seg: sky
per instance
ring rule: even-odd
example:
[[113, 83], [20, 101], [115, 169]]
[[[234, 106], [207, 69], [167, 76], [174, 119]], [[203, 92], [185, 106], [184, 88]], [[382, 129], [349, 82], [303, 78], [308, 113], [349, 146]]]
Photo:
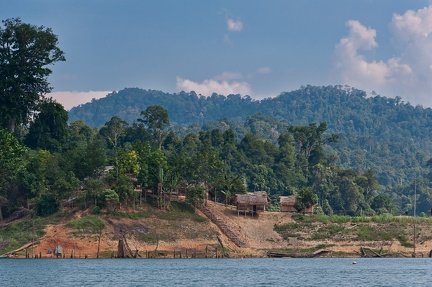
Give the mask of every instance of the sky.
[[345, 85], [366, 91], [368, 95], [379, 95], [391, 98], [401, 97], [404, 102], [432, 108], [432, 1], [394, 0], [220, 0], [209, 1], [199, 0], [0, 0], [0, 20], [20, 17], [23, 22], [51, 28], [60, 40], [58, 45], [65, 53], [66, 61], [52, 65], [53, 74], [48, 79], [54, 89], [50, 95], [68, 109], [125, 88], [135, 87], [173, 93], [194, 91], [204, 96], [214, 93], [225, 95], [234, 94], [248, 95], [255, 99], [274, 97], [307, 85]]

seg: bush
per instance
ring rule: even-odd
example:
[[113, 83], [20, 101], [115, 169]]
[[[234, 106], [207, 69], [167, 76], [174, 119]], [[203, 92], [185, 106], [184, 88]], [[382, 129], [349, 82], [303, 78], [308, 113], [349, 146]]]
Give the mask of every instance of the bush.
[[55, 198], [52, 195], [48, 194], [42, 194], [38, 200], [36, 202], [36, 211], [37, 215], [42, 216], [47, 216], [53, 214], [58, 211], [59, 207], [59, 205]]
[[92, 214], [96, 215], [100, 214], [101, 210], [102, 209], [98, 206], [95, 206], [92, 211]]

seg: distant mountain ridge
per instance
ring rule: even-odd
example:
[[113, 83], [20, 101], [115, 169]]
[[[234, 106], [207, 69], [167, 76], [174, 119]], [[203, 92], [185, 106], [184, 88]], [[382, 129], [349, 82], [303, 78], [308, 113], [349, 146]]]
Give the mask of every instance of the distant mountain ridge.
[[304, 86], [297, 90], [283, 93], [276, 97], [258, 100], [238, 95], [225, 96], [214, 94], [208, 97], [197, 95], [193, 92], [173, 94], [136, 88], [128, 88], [110, 94], [106, 97], [74, 108], [69, 113], [69, 121], [81, 120], [91, 127], [101, 127], [113, 117], [117, 116], [131, 124], [140, 117], [140, 112], [152, 105], [160, 105], [168, 110], [172, 125], [188, 126], [195, 123], [201, 126], [210, 121], [217, 121], [224, 118], [241, 123], [254, 114], [261, 113], [292, 125], [307, 125], [311, 123], [327, 122], [329, 133], [336, 133], [340, 135], [339, 143], [329, 148], [329, 152], [336, 154], [342, 167], [362, 170], [373, 168], [377, 172], [380, 183], [388, 187], [407, 182], [411, 177], [420, 172], [431, 153], [432, 117], [432, 109], [405, 103], [399, 98], [390, 98], [379, 96], [368, 97], [364, 91], [344, 86]]

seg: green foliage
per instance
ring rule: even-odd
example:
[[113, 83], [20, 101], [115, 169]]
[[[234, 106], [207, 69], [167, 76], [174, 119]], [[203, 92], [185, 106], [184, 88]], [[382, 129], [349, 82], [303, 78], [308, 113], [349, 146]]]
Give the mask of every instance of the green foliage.
[[41, 26], [37, 27], [23, 22], [18, 18], [12, 18], [1, 21], [5, 27], [0, 27], [0, 92], [2, 105], [0, 107], [0, 126], [7, 128], [13, 133], [17, 124], [26, 124], [33, 114], [37, 110], [37, 106], [43, 95], [51, 91], [47, 78], [52, 72], [47, 66], [59, 61], [65, 61], [63, 53], [57, 46], [58, 42], [57, 36], [53, 33], [51, 29]]
[[92, 211], [92, 214], [97, 215], [99, 215], [101, 211], [101, 208], [99, 206], [95, 206]]
[[36, 201], [36, 211], [37, 215], [42, 216], [47, 216], [56, 213], [59, 209], [59, 204], [54, 197], [50, 194], [42, 194]]
[[408, 241], [405, 236], [401, 235], [399, 235], [397, 239], [399, 240], [402, 246], [409, 248], [413, 248], [414, 246], [414, 244]]
[[105, 227], [105, 225], [103, 221], [96, 215], [90, 215], [85, 217], [84, 217], [68, 222], [67, 225], [69, 227], [77, 230], [81, 232], [82, 233], [86, 233], [91, 234], [100, 233]]
[[2, 243], [0, 249], [0, 254], [16, 249], [43, 236], [45, 234], [44, 229], [48, 223], [57, 223], [57, 218], [51, 216], [49, 217], [36, 217], [31, 219], [0, 227], [0, 242]]
[[200, 204], [201, 204], [204, 202], [205, 194], [205, 188], [200, 186], [196, 186], [198, 187], [193, 187], [188, 189], [186, 195], [187, 202], [193, 205]]
[[296, 199], [294, 207], [299, 211], [302, 211], [318, 203], [318, 199], [317, 195], [313, 193], [311, 188], [302, 188], [298, 193], [298, 195]]
[[34, 149], [43, 149], [51, 151], [60, 151], [66, 143], [67, 139], [68, 125], [67, 127], [68, 114], [62, 105], [57, 103], [50, 99], [48, 99], [41, 103], [39, 109], [40, 113], [36, 114], [34, 121], [30, 124], [29, 132], [26, 137], [25, 140], [26, 145]]
[[329, 238], [333, 238], [336, 235], [343, 232], [345, 229], [345, 227], [340, 225], [325, 225], [321, 227], [313, 234], [312, 239], [315, 240], [324, 240]]
[[1, 208], [10, 197], [11, 201], [13, 198], [14, 189], [13, 187], [16, 182], [16, 179], [19, 173], [23, 172], [24, 163], [23, 161], [23, 157], [26, 152], [25, 147], [21, 146], [16, 138], [10, 133], [4, 129], [0, 129], [0, 220], [3, 220]]
[[[277, 135], [286, 132], [286, 123], [296, 126], [308, 126], [312, 123], [326, 123], [328, 128], [323, 134], [323, 139], [327, 139], [333, 134], [340, 135], [337, 144], [326, 145], [324, 151], [337, 155], [337, 163], [344, 168], [355, 169], [363, 172], [371, 168], [377, 172], [377, 179], [382, 186], [394, 186], [412, 179], [414, 170], [420, 170], [422, 158], [428, 155], [423, 147], [428, 146], [428, 135], [431, 129], [431, 109], [411, 105], [400, 100], [381, 96], [367, 97], [365, 92], [354, 88], [343, 86], [304, 86], [297, 90], [283, 93], [276, 97], [257, 101], [232, 95], [227, 97], [215, 94], [210, 97], [200, 97], [193, 93], [170, 94], [157, 91], [128, 88], [112, 94], [108, 97], [84, 106], [71, 109], [70, 116], [72, 120], [81, 119], [91, 126], [100, 127], [115, 114], [132, 124], [139, 116], [139, 112], [150, 106], [159, 105], [168, 110], [171, 122], [181, 125], [174, 130], [183, 132], [182, 136], [192, 132], [198, 132], [201, 125], [207, 130], [218, 128], [223, 132], [232, 127], [236, 138], [241, 140], [247, 132], [255, 133], [261, 138], [277, 139]], [[198, 124], [198, 131], [190, 126], [194, 124]]]
[[110, 189], [105, 189], [102, 191], [102, 195], [103, 201], [102, 201], [107, 208], [109, 212], [112, 212], [117, 204], [119, 204], [120, 201], [119, 196], [114, 190]]

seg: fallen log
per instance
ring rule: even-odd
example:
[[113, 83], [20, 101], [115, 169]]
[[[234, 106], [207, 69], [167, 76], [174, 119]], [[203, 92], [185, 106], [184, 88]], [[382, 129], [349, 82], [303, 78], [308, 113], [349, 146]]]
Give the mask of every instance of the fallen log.
[[329, 250], [324, 249], [320, 249], [312, 253], [312, 257], [315, 257], [325, 253], [332, 252]]
[[5, 253], [1, 255], [0, 256], [8, 256], [13, 255], [18, 252], [28, 248], [39, 243], [39, 241], [34, 241], [36, 242], [33, 242], [26, 244], [19, 248]]

